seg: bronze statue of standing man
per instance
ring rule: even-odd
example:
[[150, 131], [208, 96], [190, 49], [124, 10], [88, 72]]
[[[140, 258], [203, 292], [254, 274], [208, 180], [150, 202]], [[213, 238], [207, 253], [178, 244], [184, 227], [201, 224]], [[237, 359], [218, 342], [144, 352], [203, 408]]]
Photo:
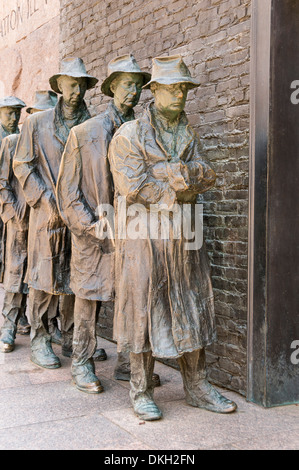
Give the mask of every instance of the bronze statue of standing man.
[[[197, 195], [213, 187], [216, 177], [214, 172], [201, 156], [199, 139], [188, 123], [184, 110], [188, 90], [200, 85], [191, 76], [180, 55], [153, 59], [152, 79], [145, 87], [150, 88], [154, 96], [154, 103], [150, 105], [141, 118], [123, 125], [115, 135], [110, 144], [109, 157], [116, 193], [116, 209], [120, 210], [118, 197], [126, 198], [126, 205], [138, 204], [139, 212], [143, 208], [146, 216], [143, 220], [143, 235], [137, 240], [133, 232], [128, 235], [132, 217], [127, 216], [127, 235], [122, 234], [122, 239], [116, 238], [116, 295], [114, 336], [118, 344], [118, 351], [130, 352], [131, 372], [131, 388], [130, 395], [135, 413], [143, 420], [158, 420], [163, 414], [154, 401], [152, 378], [154, 358], [178, 358], [188, 404], [220, 413], [230, 413], [236, 409], [236, 404], [222, 396], [206, 379], [205, 348], [216, 340], [216, 333], [213, 295], [208, 257], [204, 244], [201, 249], [186, 250], [184, 237], [152, 237], [150, 210], [170, 215], [168, 220], [174, 233], [174, 215], [169, 214], [175, 210], [181, 210], [183, 203], [194, 211]], [[164, 229], [162, 216], [159, 220], [160, 229]]]
[[62, 95], [54, 109], [29, 116], [24, 123], [14, 158], [13, 169], [23, 189], [26, 200], [30, 207], [28, 258], [29, 312], [31, 328], [31, 361], [44, 368], [55, 368], [60, 367], [60, 359], [54, 354], [51, 344], [51, 337], [48, 330], [48, 312], [49, 308], [56, 310], [60, 294], [64, 295], [65, 301], [61, 309], [62, 333], [67, 335], [73, 327], [73, 310], [74, 296], [69, 286], [71, 247], [70, 233], [60, 217], [56, 202], [56, 185], [62, 154], [71, 128], [85, 121], [91, 117], [84, 101], [84, 96], [87, 90], [95, 86], [98, 80], [88, 75], [81, 59], [71, 58], [62, 61], [61, 72], [50, 78], [50, 83], [52, 90]]
[[28, 214], [27, 206], [24, 197], [12, 170], [12, 161], [19, 134], [18, 125], [22, 108], [26, 106], [22, 100], [14, 97], [8, 97], [0, 100], [0, 142], [0, 177], [1, 231], [3, 230], [1, 238], [2, 253], [1, 276], [5, 291], [2, 314], [5, 320], [1, 329], [0, 344], [0, 351], [7, 353], [12, 352], [14, 348], [18, 322], [22, 316], [24, 320], [24, 331], [27, 332], [29, 327], [25, 314], [26, 304], [27, 285], [24, 281], [26, 272], [27, 250]]
[[74, 329], [72, 375], [77, 388], [85, 393], [99, 393], [103, 390], [101, 384], [95, 373], [92, 357], [96, 347], [96, 320], [97, 302], [107, 301], [113, 298], [114, 290], [114, 241], [110, 239], [100, 240], [97, 235], [96, 228], [101, 216], [99, 212], [101, 205], [113, 206], [113, 186], [108, 159], [108, 150], [110, 142], [115, 132], [123, 123], [134, 119], [134, 108], [139, 100], [143, 84], [150, 80], [150, 75], [140, 69], [132, 54], [114, 58], [108, 65], [108, 75], [101, 87], [104, 94], [113, 98], [105, 112], [72, 129], [62, 159], [57, 185], [57, 199], [61, 215], [72, 234], [71, 287], [76, 296], [74, 319]]

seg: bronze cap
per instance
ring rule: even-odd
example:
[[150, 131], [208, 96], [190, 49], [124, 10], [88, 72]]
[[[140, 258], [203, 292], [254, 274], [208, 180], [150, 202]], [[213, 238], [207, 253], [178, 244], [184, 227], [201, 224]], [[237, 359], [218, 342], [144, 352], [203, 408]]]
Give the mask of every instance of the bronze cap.
[[151, 74], [142, 71], [137, 63], [132, 53], [117, 57], [111, 60], [108, 65], [108, 77], [104, 81], [101, 86], [101, 91], [106, 95], [112, 97], [114, 96], [111, 90], [110, 91], [110, 86], [115, 77], [121, 73], [137, 73], [142, 75], [144, 79], [144, 84], [148, 82], [151, 78]]
[[12, 96], [8, 96], [1, 99], [0, 100], [0, 108], [7, 107], [21, 108], [26, 107], [26, 105], [23, 101], [16, 97]]
[[56, 106], [58, 100], [57, 95], [55, 92], [47, 90], [39, 90], [35, 92], [35, 100], [34, 104], [26, 109], [27, 113], [29, 113], [30, 114], [32, 109], [36, 109], [40, 111], [46, 110], [52, 108]]
[[150, 83], [159, 83], [165, 85], [170, 85], [178, 83], [187, 83], [190, 89], [197, 87], [201, 84], [197, 80], [193, 79], [188, 68], [180, 55], [171, 56], [154, 58], [152, 60], [153, 65], [152, 70], [152, 77], [150, 82], [146, 84], [143, 88], [146, 89], [150, 88]]
[[60, 69], [61, 69], [60, 73], [56, 74], [49, 79], [50, 84], [52, 89], [57, 93], [61, 93], [57, 85], [57, 81], [58, 77], [63, 76], [68, 76], [74, 78], [87, 78], [87, 89], [93, 88], [98, 83], [98, 79], [88, 74], [87, 74], [85, 66], [81, 58], [68, 58], [63, 60], [62, 60]]

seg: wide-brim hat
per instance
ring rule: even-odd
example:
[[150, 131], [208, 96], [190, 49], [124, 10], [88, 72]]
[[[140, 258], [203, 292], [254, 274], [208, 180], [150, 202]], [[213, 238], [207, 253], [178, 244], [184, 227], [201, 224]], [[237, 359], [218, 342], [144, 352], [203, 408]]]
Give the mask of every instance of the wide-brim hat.
[[87, 90], [92, 88], [98, 83], [98, 79], [88, 74], [87, 74], [85, 66], [82, 59], [78, 58], [69, 58], [62, 60], [60, 68], [61, 69], [60, 73], [53, 75], [49, 80], [52, 89], [57, 93], [62, 94], [58, 87], [57, 83], [57, 79], [62, 76], [68, 76], [74, 78], [87, 78]]
[[146, 84], [151, 78], [151, 74], [141, 70], [134, 57], [133, 54], [127, 54], [122, 56], [117, 57], [111, 60], [108, 65], [108, 77], [104, 81], [101, 86], [101, 90], [104, 94], [108, 96], [113, 97], [114, 95], [110, 88], [112, 81], [121, 73], [128, 73], [139, 74], [143, 76], [143, 83]]
[[26, 107], [26, 105], [23, 101], [16, 97], [12, 96], [8, 96], [1, 99], [0, 100], [0, 108], [9, 107], [18, 108], [22, 108]]
[[174, 56], [160, 57], [152, 59], [152, 74], [151, 81], [142, 88], [149, 89], [152, 83], [158, 83], [164, 85], [170, 85], [178, 83], [184, 83], [188, 84], [189, 89], [197, 87], [200, 85], [200, 82], [192, 78], [189, 70], [185, 63], [180, 55], [176, 55]]
[[55, 92], [48, 90], [40, 90], [35, 92], [35, 100], [34, 104], [26, 109], [27, 113], [31, 114], [31, 110], [35, 109], [39, 111], [47, 110], [48, 109], [53, 108], [56, 106], [58, 99], [57, 95]]

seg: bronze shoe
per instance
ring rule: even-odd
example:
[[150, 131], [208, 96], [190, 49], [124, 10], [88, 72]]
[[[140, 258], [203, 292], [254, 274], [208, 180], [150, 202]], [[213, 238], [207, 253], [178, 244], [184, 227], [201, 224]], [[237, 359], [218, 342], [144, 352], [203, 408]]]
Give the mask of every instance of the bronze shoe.
[[5, 353], [9, 353], [13, 351], [15, 347], [15, 344], [13, 343], [5, 343], [4, 341], [0, 340], [0, 352]]
[[31, 358], [30, 358], [32, 362], [40, 367], [48, 369], [53, 369], [60, 368], [61, 364], [59, 359], [53, 351], [50, 340], [42, 337], [43, 338], [35, 338], [31, 345]]
[[0, 341], [0, 351], [3, 353], [8, 353], [12, 352], [15, 348], [15, 343], [14, 338], [15, 340], [15, 335], [14, 331], [9, 329], [4, 329], [6, 330], [2, 330]]
[[189, 405], [196, 407], [205, 409], [213, 412], [220, 413], [230, 413], [234, 412], [237, 408], [236, 403], [230, 400], [225, 397], [212, 386], [207, 380], [203, 380], [200, 385], [196, 390], [188, 390], [186, 396], [186, 400]]
[[77, 389], [83, 392], [91, 394], [99, 394], [104, 390], [98, 378], [95, 374], [93, 365], [90, 361], [82, 365], [78, 365], [74, 364], [72, 366], [72, 374], [73, 382]]
[[133, 408], [136, 415], [141, 419], [145, 421], [153, 421], [161, 419], [163, 416], [161, 411], [157, 406], [154, 401], [145, 395], [141, 395], [133, 400], [132, 399]]
[[93, 360], [96, 361], [103, 361], [107, 360], [107, 356], [106, 352], [103, 348], [98, 348], [93, 356]]

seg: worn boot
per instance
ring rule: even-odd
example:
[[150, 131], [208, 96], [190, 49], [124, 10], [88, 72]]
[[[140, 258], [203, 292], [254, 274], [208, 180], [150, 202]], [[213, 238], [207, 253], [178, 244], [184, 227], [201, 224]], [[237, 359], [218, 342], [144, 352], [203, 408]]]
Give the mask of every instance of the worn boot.
[[147, 421], [152, 421], [162, 419], [162, 413], [154, 401], [153, 396], [153, 392], [154, 388], [152, 380], [154, 365], [154, 359], [151, 352], [143, 353], [138, 354], [130, 353], [131, 375], [131, 383], [130, 397], [135, 414], [141, 419]]
[[237, 409], [236, 403], [226, 398], [217, 391], [206, 379], [205, 352], [204, 348], [190, 353], [186, 353], [178, 360], [180, 367], [184, 385], [184, 389], [186, 394], [186, 401], [189, 405], [200, 408], [219, 413], [231, 413]]
[[[117, 362], [116, 366], [114, 370], [114, 379], [119, 380], [126, 381], [130, 381], [131, 377], [131, 370], [130, 363], [129, 354], [123, 353], [118, 353]], [[155, 373], [152, 374], [152, 379], [154, 387], [157, 387], [161, 385], [159, 375]]]
[[98, 349], [97, 349], [93, 356], [93, 360], [99, 362], [99, 361], [103, 361], [107, 360], [107, 355], [105, 350], [106, 349], [100, 348]]
[[4, 325], [1, 330], [0, 345], [0, 351], [3, 353], [9, 353], [13, 351], [15, 347], [15, 343], [16, 329], [15, 329], [10, 325]]
[[31, 342], [31, 361], [35, 364], [43, 368], [49, 369], [53, 369], [60, 368], [61, 364], [59, 359], [53, 351], [51, 344], [51, 335], [37, 335]]
[[83, 392], [91, 394], [96, 394], [100, 393], [104, 390], [98, 378], [95, 374], [94, 360], [90, 359], [83, 364], [77, 363], [73, 361], [71, 370], [73, 381], [77, 389]]

